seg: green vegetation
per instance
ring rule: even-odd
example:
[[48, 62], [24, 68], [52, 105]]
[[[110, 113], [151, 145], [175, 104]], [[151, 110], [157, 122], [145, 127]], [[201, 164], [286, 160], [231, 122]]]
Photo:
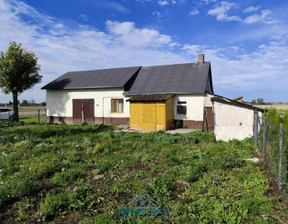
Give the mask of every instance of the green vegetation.
[[271, 104], [256, 105], [254, 106], [259, 107], [265, 109], [271, 110], [269, 109], [275, 109], [280, 112], [288, 112], [288, 105], [287, 103], [283, 103], [281, 104], [273, 104], [269, 105]]
[[[213, 142], [213, 133], [194, 132], [187, 134], [177, 134], [173, 135], [162, 132], [140, 133], [113, 132], [109, 127], [101, 125], [28, 125], [2, 128], [0, 138], [0, 204], [1, 210], [0, 223], [15, 223], [16, 221], [26, 223], [42, 222], [55, 223], [188, 223], [287, 223], [288, 218], [277, 192], [262, 162], [254, 163], [245, 159], [254, 157], [255, 150], [252, 139], [247, 139], [243, 141]], [[139, 194], [147, 194], [159, 203], [160, 207], [169, 209], [169, 214], [161, 216], [154, 214], [152, 219], [142, 219], [143, 215], [129, 215], [124, 218], [119, 209], [127, 209], [130, 201]]]
[[16, 42], [11, 42], [6, 52], [1, 52], [0, 59], [0, 86], [4, 94], [12, 93], [13, 99], [13, 111], [14, 109], [13, 120], [18, 122], [19, 120], [18, 103], [19, 105], [18, 96], [26, 90], [32, 88], [33, 86], [41, 81], [42, 77], [39, 73], [40, 67], [37, 63], [38, 59], [33, 52], [29, 52], [23, 48], [21, 43], [16, 45]]
[[[266, 116], [267, 120], [266, 127], [266, 159], [268, 162], [270, 170], [274, 177], [278, 181], [279, 179], [279, 163], [280, 155], [279, 151], [280, 137], [280, 117], [279, 112], [274, 107], [267, 112]], [[288, 157], [288, 111], [283, 113], [283, 119], [282, 119], [284, 131], [283, 132], [283, 143], [282, 166], [282, 192], [283, 196], [288, 206], [288, 184], [287, 186], [288, 175], [287, 171]], [[261, 151], [263, 150], [263, 133], [264, 129], [263, 126], [263, 122], [262, 122], [258, 138], [258, 144]]]
[[[37, 111], [39, 108], [41, 111], [42, 114], [43, 112], [46, 108], [45, 106], [44, 106], [19, 106], [19, 112], [26, 111]], [[14, 109], [10, 106], [1, 106], [1, 108], [10, 108]]]

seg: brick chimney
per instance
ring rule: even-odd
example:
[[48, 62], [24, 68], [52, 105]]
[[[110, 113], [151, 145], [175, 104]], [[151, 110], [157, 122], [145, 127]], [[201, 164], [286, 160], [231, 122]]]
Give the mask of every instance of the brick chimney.
[[198, 58], [197, 63], [204, 63], [205, 62], [204, 55], [205, 54], [198, 54]]

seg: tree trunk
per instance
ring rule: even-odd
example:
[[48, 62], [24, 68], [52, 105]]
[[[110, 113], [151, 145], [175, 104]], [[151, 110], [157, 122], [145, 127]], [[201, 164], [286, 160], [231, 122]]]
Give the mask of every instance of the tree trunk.
[[14, 111], [13, 120], [19, 122], [19, 118], [18, 107], [18, 93], [16, 92], [12, 92], [13, 98], [13, 109]]

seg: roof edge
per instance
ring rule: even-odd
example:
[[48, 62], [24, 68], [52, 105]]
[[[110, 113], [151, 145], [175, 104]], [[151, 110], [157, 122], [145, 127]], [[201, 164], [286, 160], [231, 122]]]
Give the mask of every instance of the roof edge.
[[218, 95], [214, 94], [212, 94], [212, 95], [216, 96], [211, 98], [211, 101], [214, 102], [214, 101], [226, 104], [231, 105], [242, 107], [255, 110], [263, 112], [267, 112], [267, 109], [265, 109], [253, 106], [251, 104], [247, 104], [234, 101], [232, 99]]

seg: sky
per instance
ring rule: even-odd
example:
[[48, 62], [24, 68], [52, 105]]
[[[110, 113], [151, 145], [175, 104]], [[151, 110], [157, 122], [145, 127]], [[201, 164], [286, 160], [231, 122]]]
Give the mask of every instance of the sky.
[[[212, 66], [212, 76], [215, 94], [231, 98], [243, 96], [245, 101], [262, 98], [267, 102], [288, 102], [288, 0], [240, 0], [236, 1], [200, 0], [63, 0], [0, 0], [0, 51], [6, 52], [10, 42], [15, 41], [36, 54], [43, 78], [41, 83], [21, 94], [19, 99], [34, 100], [39, 103], [45, 101], [45, 91], [40, 88], [68, 71], [88, 70], [121, 67], [161, 65], [196, 62], [198, 53], [205, 53], [205, 61], [210, 61]], [[1, 91], [0, 96], [0, 102], [12, 101], [12, 95], [4, 95]]]

